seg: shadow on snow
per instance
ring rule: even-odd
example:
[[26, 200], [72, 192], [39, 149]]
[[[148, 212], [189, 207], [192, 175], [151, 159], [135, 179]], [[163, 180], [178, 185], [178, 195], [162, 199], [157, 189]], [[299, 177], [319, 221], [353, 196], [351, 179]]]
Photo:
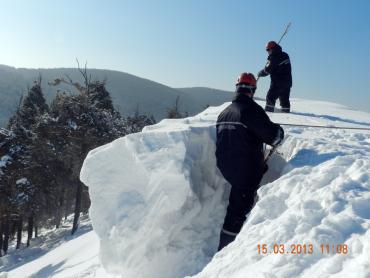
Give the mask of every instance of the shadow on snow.
[[[91, 224], [87, 225], [80, 225], [78, 229], [74, 235], [70, 235], [71, 227], [63, 229], [63, 225], [58, 234], [52, 234], [51, 238], [47, 238], [50, 234], [55, 232], [50, 232], [37, 238], [31, 240], [31, 246], [27, 248], [24, 248], [10, 252], [6, 255], [0, 258], [0, 262], [2, 261], [4, 264], [2, 267], [0, 263], [0, 273], [1, 272], [9, 272], [26, 264], [38, 259], [39, 258], [44, 255], [63, 244], [80, 236], [92, 230]], [[60, 263], [52, 266], [47, 266], [39, 271], [45, 273], [52, 272], [60, 267], [64, 263]]]
[[322, 118], [327, 119], [333, 121], [339, 121], [347, 123], [363, 125], [368, 126], [370, 126], [370, 123], [366, 122], [362, 122], [348, 119], [346, 119], [334, 116], [326, 115], [318, 115], [311, 113], [292, 112], [291, 112], [291, 114], [298, 115], [306, 116], [311, 117]]

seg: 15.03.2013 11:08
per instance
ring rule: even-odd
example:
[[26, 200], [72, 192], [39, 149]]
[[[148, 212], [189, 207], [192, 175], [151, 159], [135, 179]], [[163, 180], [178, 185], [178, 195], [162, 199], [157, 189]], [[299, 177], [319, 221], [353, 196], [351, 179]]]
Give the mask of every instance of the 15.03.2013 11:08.
[[320, 244], [320, 248], [315, 248], [313, 244], [292, 244], [288, 245], [282, 244], [274, 244], [271, 249], [265, 244], [258, 244], [257, 247], [258, 254], [264, 255], [271, 254], [292, 254], [296, 255], [303, 254], [312, 254], [318, 249], [321, 254], [348, 254], [348, 248], [347, 244]]

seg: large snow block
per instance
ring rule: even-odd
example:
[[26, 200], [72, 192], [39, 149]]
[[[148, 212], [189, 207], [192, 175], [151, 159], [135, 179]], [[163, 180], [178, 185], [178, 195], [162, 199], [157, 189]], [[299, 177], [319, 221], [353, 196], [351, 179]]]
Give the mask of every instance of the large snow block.
[[189, 126], [186, 119], [168, 121], [145, 129], [143, 133], [132, 134], [91, 151], [84, 162], [81, 172], [81, 180], [88, 186], [91, 202], [90, 214], [94, 229], [100, 239], [100, 254], [102, 263], [107, 271], [127, 277], [175, 278], [194, 274], [200, 271], [211, 259], [216, 251], [220, 231], [225, 214], [229, 186], [218, 171], [215, 158], [215, 127], [213, 122], [202, 121], [196, 126]]
[[[125, 277], [150, 277], [173, 278], [193, 276], [198, 278], [283, 277], [370, 277], [370, 205], [370, 132], [329, 129], [303, 128], [301, 124], [329, 126], [368, 125], [369, 114], [357, 112], [325, 103], [294, 100], [292, 107], [301, 112], [275, 113], [269, 115], [274, 122], [287, 123], [294, 125], [285, 127], [286, 140], [278, 151], [281, 155], [272, 157], [258, 193], [258, 200], [248, 217], [235, 241], [219, 252], [210, 260], [216, 249], [219, 233], [224, 216], [228, 186], [216, 168], [215, 155], [215, 123], [217, 116], [228, 104], [214, 108], [209, 108], [197, 116], [181, 120], [166, 120], [145, 129], [143, 133], [127, 136], [90, 152], [83, 166], [81, 180], [89, 186], [92, 201], [91, 214], [94, 228], [101, 240], [101, 256], [103, 264], [108, 271], [121, 274]], [[302, 247], [299, 252], [293, 252], [295, 246]], [[257, 248], [266, 245], [265, 252]]]

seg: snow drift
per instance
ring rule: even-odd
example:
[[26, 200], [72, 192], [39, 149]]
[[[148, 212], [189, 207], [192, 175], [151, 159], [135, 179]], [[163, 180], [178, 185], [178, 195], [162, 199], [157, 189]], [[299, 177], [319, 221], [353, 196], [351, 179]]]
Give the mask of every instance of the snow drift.
[[159, 125], [146, 128], [144, 132], [127, 136], [95, 150], [90, 153], [84, 164], [80, 178], [88, 185], [92, 203], [90, 212], [94, 229], [101, 239], [101, 258], [104, 265], [109, 271], [122, 274], [126, 277], [181, 277], [199, 272], [215, 253], [218, 241], [218, 236], [225, 212], [226, 183], [218, 172], [214, 156], [215, 150], [215, 127], [213, 121], [203, 119], [194, 124], [190, 119], [162, 121]]
[[[81, 180], [88, 186], [92, 203], [90, 211], [94, 229], [100, 239], [100, 256], [105, 269], [109, 272], [129, 277], [148, 277], [175, 278], [193, 275], [197, 277], [283, 277], [367, 277], [370, 273], [370, 160], [370, 132], [296, 127], [285, 127], [286, 139], [278, 154], [271, 159], [269, 170], [258, 193], [259, 198], [236, 241], [214, 256], [217, 247], [219, 234], [225, 213], [229, 186], [217, 169], [215, 159], [215, 123], [217, 116], [227, 104], [218, 107], [212, 107], [194, 117], [178, 120], [165, 120], [156, 125], [148, 127], [141, 133], [133, 134], [91, 151], [85, 161], [81, 173]], [[293, 114], [271, 114], [272, 121], [285, 123], [346, 126], [370, 126], [368, 113], [352, 111], [342, 106], [314, 101], [292, 100]], [[293, 244], [312, 246], [312, 253], [291, 254]], [[284, 245], [284, 253], [273, 253], [274, 244]], [[258, 252], [258, 244], [266, 244], [269, 253], [263, 254]], [[349, 252], [342, 252], [346, 243]], [[322, 245], [329, 246], [329, 250], [323, 249]]]

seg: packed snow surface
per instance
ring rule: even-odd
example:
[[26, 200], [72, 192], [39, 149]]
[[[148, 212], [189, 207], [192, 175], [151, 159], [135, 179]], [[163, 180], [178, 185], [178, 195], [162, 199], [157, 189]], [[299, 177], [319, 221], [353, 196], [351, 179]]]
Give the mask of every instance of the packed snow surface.
[[111, 276], [101, 267], [99, 259], [99, 240], [91, 226], [91, 220], [84, 216], [80, 218], [80, 223], [79, 228], [75, 234], [71, 235], [71, 228], [73, 220], [71, 215], [62, 225], [59, 229], [47, 230], [42, 230], [37, 238], [31, 239], [31, 247], [25, 248], [26, 236], [24, 232], [23, 244], [19, 250], [15, 250], [14, 242], [10, 247], [7, 255], [0, 257], [0, 278], [23, 278], [27, 277], [38, 278], [43, 278], [52, 277], [57, 278], [98, 277], [107, 278]]
[[[258, 192], [258, 200], [236, 240], [216, 255], [220, 229], [225, 213], [230, 188], [216, 167], [215, 154], [215, 123], [218, 115], [229, 103], [217, 107], [211, 107], [195, 117], [175, 120], [164, 120], [155, 125], [147, 127], [140, 133], [130, 135], [91, 151], [85, 160], [81, 173], [81, 180], [88, 185], [92, 203], [90, 211], [94, 229], [100, 240], [100, 258], [106, 271], [124, 277], [178, 278], [188, 276], [201, 277], [370, 277], [370, 131], [288, 126], [284, 126], [286, 137], [285, 142], [269, 162], [269, 169]], [[271, 120], [278, 123], [370, 128], [370, 114], [353, 110], [333, 103], [293, 99], [291, 114], [270, 113]]]

